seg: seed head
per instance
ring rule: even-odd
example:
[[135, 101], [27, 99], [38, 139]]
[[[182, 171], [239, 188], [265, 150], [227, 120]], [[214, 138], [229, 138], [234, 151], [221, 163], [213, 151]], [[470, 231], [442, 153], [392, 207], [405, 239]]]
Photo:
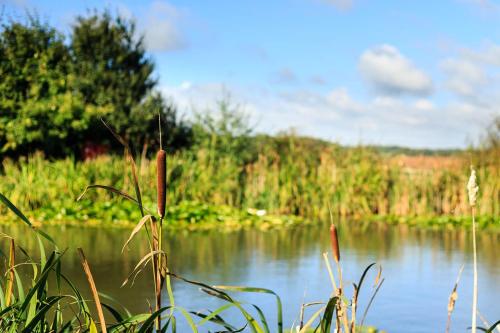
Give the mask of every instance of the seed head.
[[157, 154], [157, 205], [158, 213], [160, 217], [165, 217], [166, 195], [166, 152], [163, 150], [159, 150]]
[[339, 243], [338, 240], [337, 230], [334, 224], [332, 224], [330, 228], [330, 234], [332, 250], [334, 259], [338, 263], [340, 259]]
[[469, 199], [469, 203], [473, 208], [476, 204], [477, 199], [477, 195], [479, 188], [477, 184], [476, 177], [476, 172], [471, 165], [471, 174], [469, 180], [467, 184], [467, 188]]

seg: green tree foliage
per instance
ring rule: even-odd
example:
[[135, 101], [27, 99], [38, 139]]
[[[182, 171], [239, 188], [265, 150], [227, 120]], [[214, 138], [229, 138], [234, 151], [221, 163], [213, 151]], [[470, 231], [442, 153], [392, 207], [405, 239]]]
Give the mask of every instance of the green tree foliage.
[[253, 127], [250, 123], [249, 116], [241, 106], [232, 102], [228, 96], [227, 96], [218, 101], [216, 110], [212, 111], [198, 112], [195, 115], [195, 121], [193, 125], [195, 143], [198, 148], [210, 150], [220, 156], [227, 156], [236, 158], [239, 161], [245, 163], [254, 158], [256, 154], [255, 148], [255, 141], [252, 137], [253, 131]]
[[165, 101], [161, 95], [153, 90], [156, 81], [153, 77], [154, 64], [145, 51], [141, 36], [136, 34], [134, 23], [106, 13], [91, 12], [88, 16], [77, 17], [70, 36], [65, 41], [65, 36], [46, 23], [42, 23], [37, 17], [28, 15], [25, 21], [2, 19], [0, 26], [0, 144], [0, 155], [20, 155], [41, 150], [48, 156], [58, 156], [70, 154], [79, 155], [85, 143], [90, 141], [97, 144], [116, 143], [101, 122], [102, 117], [136, 149], [142, 149], [143, 145], [152, 145], [158, 142], [158, 113], [162, 113], [163, 142], [173, 148], [183, 147], [191, 142], [191, 129], [187, 123], [178, 118], [175, 107]]
[[143, 148], [153, 147], [157, 148], [159, 146], [158, 119], [158, 114], [161, 114], [162, 143], [163, 147], [169, 151], [191, 146], [193, 139], [193, 132], [190, 124], [182, 119], [179, 119], [176, 107], [165, 99], [159, 92], [155, 91], [147, 96], [140, 104], [133, 107], [129, 119], [127, 130], [128, 135], [136, 140], [130, 143], [137, 151], [140, 147], [137, 143], [143, 144]]
[[[90, 16], [78, 16], [73, 27], [70, 48], [74, 64], [74, 74], [78, 79], [75, 87], [82, 95], [85, 104], [89, 104], [99, 108], [107, 109], [106, 120], [120, 133], [129, 139], [134, 139], [130, 135], [139, 124], [132, 124], [130, 118], [132, 111], [146, 96], [156, 83], [152, 76], [154, 68], [153, 62], [147, 57], [142, 38], [137, 36], [134, 23], [118, 17], [114, 18], [107, 12], [102, 13], [94, 12]], [[89, 128], [96, 139], [103, 139], [109, 137], [104, 128], [95, 123]], [[133, 119], [140, 122], [151, 120], [147, 114], [145, 119]], [[145, 124], [146, 128], [151, 124]]]
[[30, 16], [25, 24], [11, 21], [2, 23], [0, 38], [0, 75], [2, 79], [0, 83], [0, 152], [4, 153], [15, 152], [24, 152], [37, 149], [48, 151], [62, 151], [68, 152], [78, 138], [80, 132], [88, 126], [90, 117], [98, 115], [84, 105], [80, 95], [70, 89], [76, 78], [71, 73], [71, 62], [69, 51], [64, 42], [64, 37], [54, 29], [39, 21], [36, 17]]

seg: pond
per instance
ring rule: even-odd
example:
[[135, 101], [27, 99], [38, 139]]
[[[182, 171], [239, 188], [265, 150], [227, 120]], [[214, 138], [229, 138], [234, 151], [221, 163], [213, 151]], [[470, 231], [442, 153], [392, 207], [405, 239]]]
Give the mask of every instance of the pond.
[[[470, 325], [472, 290], [472, 242], [469, 230], [427, 230], [398, 225], [340, 223], [339, 230], [342, 262], [346, 287], [357, 282], [365, 267], [373, 262], [381, 263], [385, 280], [366, 318], [366, 323], [389, 332], [445, 332], [448, 298], [461, 266], [465, 265], [458, 289], [459, 296], [452, 318], [451, 332], [464, 332]], [[270, 288], [280, 295], [283, 300], [285, 328], [297, 323], [302, 302], [327, 301], [331, 288], [322, 253], [330, 250], [328, 224], [265, 231], [245, 230], [223, 233], [218, 231], [166, 233], [165, 242], [169, 256], [169, 266], [172, 271], [186, 278], [214, 285], [234, 285]], [[121, 253], [122, 246], [128, 237], [131, 230], [66, 227], [52, 227], [45, 230], [59, 242], [60, 248], [69, 248], [64, 257], [63, 268], [73, 281], [84, 290], [89, 290], [76, 252], [77, 247], [83, 248], [90, 263], [98, 289], [105, 294], [112, 295], [130, 310], [136, 312], [148, 310], [147, 298], [152, 302], [151, 273], [149, 269], [139, 275], [133, 286], [119, 287], [147, 250], [144, 240], [139, 238], [133, 241], [128, 249]], [[478, 311], [491, 323], [500, 319], [500, 255], [500, 232], [478, 232], [479, 301]], [[176, 304], [190, 310], [214, 309], [221, 303], [193, 286], [179, 281], [174, 281]], [[235, 298], [249, 301], [261, 307], [271, 320], [270, 326], [275, 328], [276, 308], [275, 300], [271, 295], [255, 294], [234, 294]], [[33, 238], [26, 236], [27, 229], [21, 226], [2, 226], [0, 230], [15, 237], [19, 245], [34, 251], [36, 244]], [[372, 292], [376, 269], [367, 278], [361, 293], [358, 317], [362, 314]], [[238, 324], [242, 319], [232, 312], [229, 319]], [[349, 295], [353, 288], [345, 287]], [[306, 310], [306, 317], [314, 311]]]

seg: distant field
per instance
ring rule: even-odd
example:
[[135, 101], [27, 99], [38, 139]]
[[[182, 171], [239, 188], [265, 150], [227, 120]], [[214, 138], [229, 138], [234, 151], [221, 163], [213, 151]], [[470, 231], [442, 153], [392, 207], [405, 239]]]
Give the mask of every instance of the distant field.
[[451, 155], [440, 156], [438, 155], [411, 155], [398, 154], [398, 155], [390, 158], [390, 163], [398, 167], [407, 169], [424, 170], [448, 169], [453, 170], [457, 170], [462, 168], [465, 162], [463, 156]]

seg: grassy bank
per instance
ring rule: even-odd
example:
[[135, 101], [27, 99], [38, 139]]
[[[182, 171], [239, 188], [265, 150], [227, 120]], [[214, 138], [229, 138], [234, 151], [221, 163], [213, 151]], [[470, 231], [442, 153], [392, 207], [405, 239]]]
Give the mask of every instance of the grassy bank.
[[[328, 202], [336, 218], [383, 220], [421, 224], [460, 224], [467, 212], [466, 180], [471, 159], [477, 159], [477, 154], [456, 153], [449, 156], [414, 156], [385, 154], [370, 148], [348, 148], [288, 137], [259, 145], [251, 158], [242, 159], [233, 154], [219, 153], [216, 149], [204, 148], [179, 152], [168, 157], [168, 213], [170, 221], [179, 221], [178, 226], [218, 225], [221, 221], [229, 225], [252, 225], [262, 223], [274, 224], [324, 220], [328, 214]], [[103, 190], [92, 191], [76, 205], [75, 200], [89, 184], [109, 185], [129, 193], [135, 192], [129, 169], [123, 158], [107, 156], [84, 162], [76, 162], [71, 159], [48, 161], [41, 156], [36, 155], [16, 162], [4, 159], [0, 176], [0, 190], [36, 221], [97, 223], [97, 221], [121, 225], [139, 220], [140, 216], [133, 204]], [[478, 176], [482, 184], [478, 209], [480, 220], [487, 224], [497, 224], [500, 213], [500, 182], [498, 160], [483, 158], [486, 162], [478, 168]], [[137, 162], [139, 181], [142, 187], [144, 206], [153, 208], [155, 200], [155, 165], [147, 158], [139, 158]], [[0, 208], [4, 221], [9, 218], [5, 209]]]

